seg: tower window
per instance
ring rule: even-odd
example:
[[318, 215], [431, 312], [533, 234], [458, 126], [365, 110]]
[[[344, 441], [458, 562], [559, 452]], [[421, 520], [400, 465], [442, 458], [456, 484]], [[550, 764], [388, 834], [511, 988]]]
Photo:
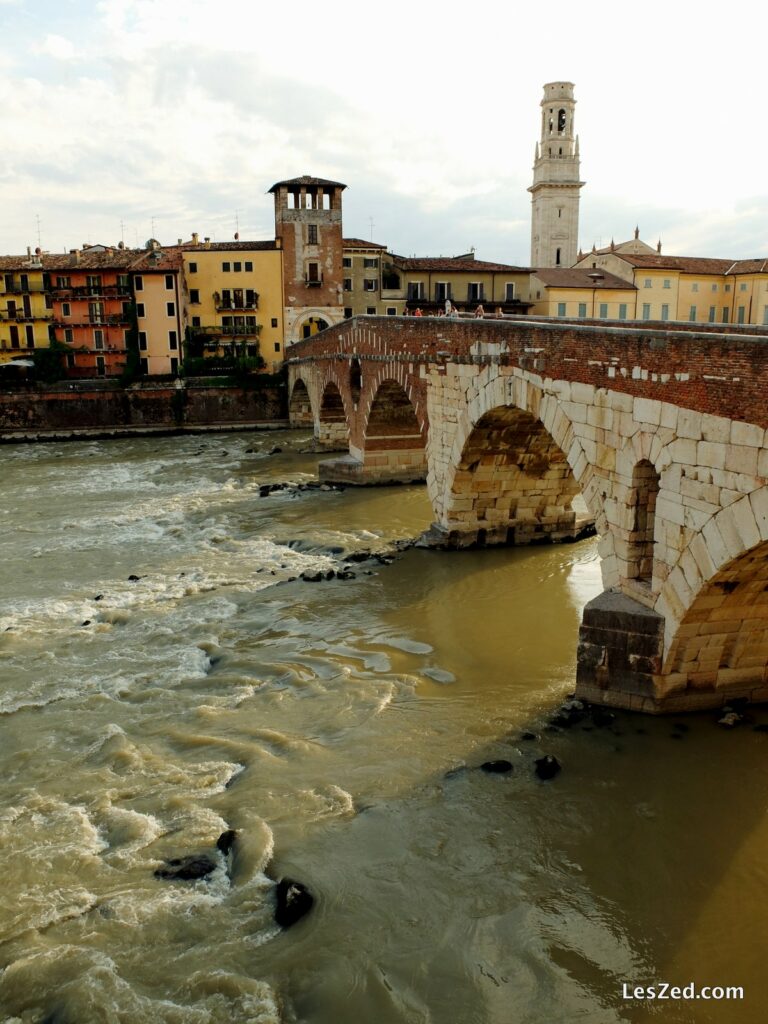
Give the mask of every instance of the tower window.
[[316, 245], [318, 242], [318, 236], [317, 225], [311, 223], [308, 227], [308, 235], [307, 240], [308, 244], [312, 245]]
[[561, 264], [561, 249], [557, 247], [556, 252], [556, 266], [560, 266]]
[[566, 111], [561, 108], [558, 112], [558, 132], [564, 132], [566, 125]]

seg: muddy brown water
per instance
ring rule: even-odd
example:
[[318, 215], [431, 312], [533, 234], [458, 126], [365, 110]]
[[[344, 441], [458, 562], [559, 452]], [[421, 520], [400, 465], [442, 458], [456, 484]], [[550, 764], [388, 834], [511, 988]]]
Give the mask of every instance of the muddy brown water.
[[[0, 1020], [58, 1024], [254, 1022], [468, 1024], [649, 1021], [754, 1022], [765, 1020], [768, 856], [767, 734], [752, 728], [768, 720], [763, 710], [732, 732], [718, 728], [712, 715], [655, 720], [623, 714], [599, 729], [587, 718], [566, 730], [547, 730], [547, 722], [572, 686], [580, 607], [601, 589], [596, 544], [451, 553], [409, 549], [390, 564], [356, 562], [354, 579], [306, 583], [292, 576], [343, 567], [345, 555], [416, 536], [432, 519], [424, 487], [330, 491], [290, 489], [259, 497], [263, 483], [313, 481], [318, 457], [304, 453], [306, 432], [21, 445], [0, 449], [0, 673], [2, 900], [0, 907]], [[639, 1003], [622, 999], [622, 984], [743, 985], [744, 1001]], [[317, 899], [311, 914], [284, 932], [273, 923], [274, 880], [284, 875], [305, 882]], [[207, 880], [173, 883], [153, 876], [168, 858], [204, 852], [218, 861]], [[564, 771], [549, 784], [536, 780], [532, 763], [546, 752], [558, 757]], [[230, 864], [215, 851], [216, 838], [230, 827], [239, 834]], [[511, 761], [511, 773], [490, 776], [477, 767], [492, 758]]]

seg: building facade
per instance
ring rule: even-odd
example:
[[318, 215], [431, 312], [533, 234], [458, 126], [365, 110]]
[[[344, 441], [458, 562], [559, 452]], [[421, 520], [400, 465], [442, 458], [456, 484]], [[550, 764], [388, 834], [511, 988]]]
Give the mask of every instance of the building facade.
[[53, 310], [48, 274], [43, 265], [41, 254], [28, 251], [26, 257], [0, 257], [0, 363], [29, 358], [38, 350], [49, 346], [52, 334]]

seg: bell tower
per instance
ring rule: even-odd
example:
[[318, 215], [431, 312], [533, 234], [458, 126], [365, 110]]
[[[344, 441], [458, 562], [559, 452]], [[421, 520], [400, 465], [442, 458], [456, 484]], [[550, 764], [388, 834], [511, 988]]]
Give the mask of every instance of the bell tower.
[[585, 183], [580, 180], [579, 139], [574, 133], [574, 115], [576, 102], [573, 95], [573, 82], [555, 82], [544, 85], [544, 96], [542, 100], [541, 140], [536, 144], [533, 183], [528, 190], [532, 195], [531, 266], [541, 268], [573, 266], [577, 260], [578, 236], [579, 193]]

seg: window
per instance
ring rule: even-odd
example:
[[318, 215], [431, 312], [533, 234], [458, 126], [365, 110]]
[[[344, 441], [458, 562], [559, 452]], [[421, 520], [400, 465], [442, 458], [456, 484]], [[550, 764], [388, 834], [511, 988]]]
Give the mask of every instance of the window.
[[89, 294], [100, 293], [102, 289], [100, 276], [96, 275], [86, 275], [86, 281]]
[[281, 349], [280, 343], [275, 341], [274, 346], [274, 352], [279, 353]]
[[230, 272], [231, 266], [229, 262], [223, 262], [222, 265], [222, 271], [227, 273]]
[[623, 320], [627, 318], [627, 304], [622, 302], [619, 306], [619, 319]]
[[424, 287], [423, 282], [409, 282], [407, 288], [407, 298], [410, 300], [422, 300], [424, 297]]
[[190, 289], [190, 303], [195, 304], [199, 304], [200, 300], [199, 295], [199, 289]]
[[125, 290], [129, 288], [130, 284], [129, 279], [129, 275], [125, 274], [120, 274], [117, 278], [117, 282], [118, 286], [121, 290]]
[[343, 268], [352, 268], [352, 257], [343, 257], [342, 264]]
[[[397, 311], [396, 307], [386, 307], [386, 316], [393, 316], [397, 315]], [[766, 307], [766, 316], [768, 316], [768, 307]], [[768, 322], [768, 320], [765, 321]]]
[[671, 287], [671, 280], [669, 279], [664, 279], [663, 283], [663, 287], [666, 289], [670, 289]]
[[663, 304], [661, 308], [661, 320], [666, 322], [669, 318], [669, 304]]
[[697, 293], [699, 290], [699, 283], [695, 281], [692, 285], [692, 292]]
[[70, 278], [67, 276], [57, 276], [57, 288], [62, 289], [68, 289], [70, 286]]
[[555, 262], [556, 266], [560, 266], [561, 264], [561, 250], [562, 249], [558, 248], [556, 249]]
[[245, 261], [244, 266], [245, 271], [249, 273], [253, 273], [253, 262], [251, 261]]
[[278, 326], [278, 318], [271, 318], [271, 327], [273, 328], [277, 328]]
[[644, 288], [651, 288], [652, 286], [652, 279], [648, 278], [644, 279]]
[[727, 307], [722, 307], [722, 322], [726, 325], [729, 321], [729, 311]]
[[709, 314], [708, 319], [710, 323], [715, 322], [716, 316], [716, 306], [709, 306]]
[[345, 307], [344, 310], [344, 316], [347, 320], [348, 319], [352, 317], [352, 308], [350, 307]]
[[93, 302], [89, 302], [89, 320], [92, 322], [104, 322], [104, 302]]
[[96, 360], [96, 364], [97, 374], [100, 376], [104, 376], [106, 371], [105, 368], [105, 360], [103, 356], [97, 356]]
[[379, 264], [378, 258], [364, 258], [364, 268], [377, 268]]
[[717, 283], [713, 283], [711, 287], [712, 292], [717, 292], [718, 288], [718, 287]]
[[147, 333], [144, 331], [139, 331], [139, 347], [141, 351], [146, 351], [148, 346], [147, 343]]
[[728, 283], [724, 285], [724, 290], [726, 293], [730, 293], [731, 289], [731, 285], [732, 284]]
[[32, 325], [25, 325], [26, 344], [27, 348], [33, 349], [35, 347], [34, 336], [34, 329]]
[[449, 282], [437, 282], [435, 286], [435, 301], [441, 302], [445, 302], [446, 299], [452, 298], [451, 291], [451, 287]]
[[256, 292], [252, 289], [245, 289], [245, 308], [257, 308], [257, 296]]
[[599, 318], [607, 318], [608, 314], [608, 303], [600, 303], [599, 310]]
[[479, 282], [470, 282], [468, 285], [468, 296], [467, 301], [482, 301], [484, 297], [483, 294], [483, 285]]
[[97, 350], [103, 350], [104, 346], [104, 332], [100, 329], [95, 329], [94, 332], [94, 348]]
[[689, 321], [694, 322], [696, 319], [697, 309], [698, 308], [694, 305], [690, 307], [689, 316]]
[[763, 323], [764, 325], [768, 325], [768, 306], [764, 306], [763, 315]]
[[650, 303], [644, 303], [642, 307], [642, 320], [650, 320], [650, 312], [651, 308]]
[[[70, 328], [65, 328], [64, 333], [64, 339], [67, 344], [73, 344], [73, 330]], [[11, 331], [15, 330], [11, 327]]]
[[363, 286], [364, 291], [376, 291], [378, 283], [377, 279], [364, 279]]
[[171, 373], [176, 374], [178, 373], [178, 358], [172, 356], [170, 360], [170, 365]]
[[505, 302], [513, 302], [515, 299], [515, 286], [513, 282], [505, 282]]
[[737, 312], [737, 322], [742, 325], [745, 321], [745, 306], [739, 306]]
[[53, 305], [52, 296], [47, 292], [44, 297], [45, 305], [45, 309], [52, 309]]
[[587, 303], [579, 303], [578, 308], [578, 316], [581, 318], [586, 318], [587, 312]]
[[319, 264], [316, 262], [309, 262], [307, 266], [307, 284], [319, 285], [321, 282]]
[[198, 267], [196, 262], [190, 262], [188, 266], [189, 272], [192, 273], [197, 273]]
[[137, 274], [134, 279], [134, 287], [135, 291], [139, 291], [143, 290], [143, 278]]
[[310, 245], [314, 245], [318, 244], [318, 230], [317, 225], [313, 224], [309, 224], [307, 228], [307, 243]]
[[141, 318], [145, 317], [145, 307], [144, 303], [137, 303], [136, 307], [136, 311], [137, 317]]
[[192, 324], [191, 324], [193, 328], [199, 328], [201, 325], [201, 318], [198, 316], [193, 316], [192, 319]]
[[242, 262], [234, 262], [233, 265], [233, 272], [241, 272], [242, 270]]
[[130, 302], [124, 302], [121, 304], [122, 308], [122, 313], [123, 319], [127, 319], [130, 314]]
[[165, 274], [165, 286], [166, 290], [173, 290], [174, 286], [174, 276], [171, 274]]
[[65, 317], [69, 317], [71, 314], [71, 304], [65, 301], [62, 305], [62, 315]]
[[353, 286], [351, 278], [345, 278], [343, 284], [344, 291], [352, 291]]
[[166, 304], [167, 316], [175, 316], [175, 302], [167, 302]]
[[20, 347], [19, 342], [19, 336], [18, 327], [15, 325], [10, 325], [10, 332], [11, 348], [17, 349]]
[[557, 315], [560, 317], [565, 317], [566, 313], [566, 302], [558, 302], [558, 310]]
[[743, 292], [747, 291], [747, 285], [745, 282], [741, 282], [743, 283], [740, 283], [740, 291]]
[[140, 358], [140, 367], [142, 375], [148, 373], [148, 360], [145, 358]]
[[177, 333], [175, 330], [171, 330], [168, 332], [169, 348], [170, 350], [174, 351], [178, 349]]
[[366, 310], [367, 315], [376, 315], [376, 307], [367, 307]]

